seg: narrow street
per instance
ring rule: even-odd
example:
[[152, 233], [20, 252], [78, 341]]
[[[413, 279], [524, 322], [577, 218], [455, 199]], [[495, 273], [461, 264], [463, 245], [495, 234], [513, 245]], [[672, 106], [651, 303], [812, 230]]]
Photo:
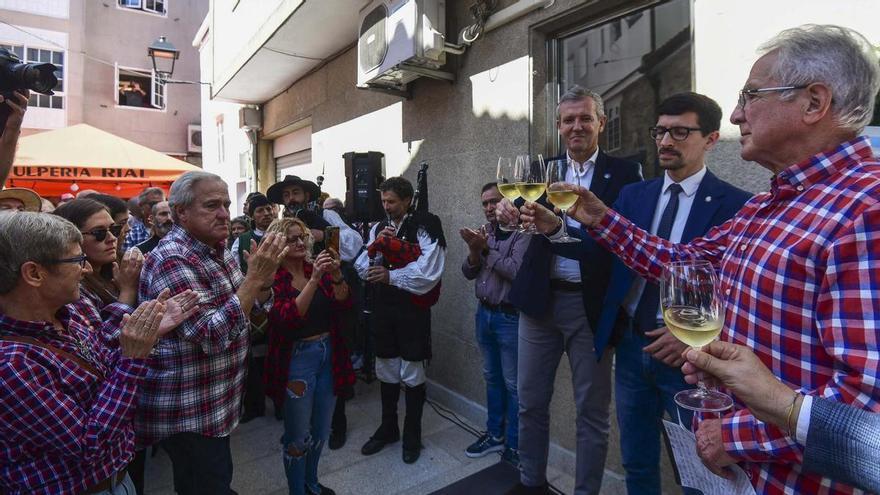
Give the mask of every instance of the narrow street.
[[[471, 434], [438, 414], [430, 407], [425, 408], [423, 430], [425, 448], [419, 461], [411, 466], [402, 462], [399, 442], [368, 458], [360, 454], [360, 448], [372, 433], [379, 420], [379, 406], [378, 386], [365, 384], [359, 381], [356, 387], [356, 397], [347, 404], [348, 426], [348, 441], [341, 450], [331, 451], [325, 447], [320, 464], [320, 482], [340, 494], [392, 494], [425, 495], [481, 470], [500, 460], [499, 454], [491, 454], [481, 459], [471, 459], [465, 456], [464, 449], [475, 439]], [[283, 495], [287, 493], [287, 484], [282, 468], [279, 441], [282, 431], [282, 423], [268, 415], [238, 427], [232, 436], [232, 446], [235, 469], [233, 487], [241, 495]], [[146, 487], [148, 495], [173, 495], [171, 466], [167, 455], [160, 450], [155, 457], [148, 460], [146, 475]], [[550, 483], [565, 493], [573, 493], [573, 478], [551, 467], [549, 471]], [[614, 494], [625, 493], [623, 483], [613, 476], [605, 476], [603, 493]], [[403, 410], [402, 397], [399, 411]]]

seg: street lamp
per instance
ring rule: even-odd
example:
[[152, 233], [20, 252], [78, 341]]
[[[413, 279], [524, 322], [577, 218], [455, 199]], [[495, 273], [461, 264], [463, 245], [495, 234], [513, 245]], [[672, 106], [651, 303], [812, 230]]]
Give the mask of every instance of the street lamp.
[[[155, 42], [148, 47], [148, 54], [152, 61], [154, 70], [160, 79], [164, 81], [170, 79], [173, 73], [175, 61], [179, 58], [180, 52], [171, 43], [167, 41], [165, 36], [160, 36]], [[161, 63], [162, 68], [158, 67]]]

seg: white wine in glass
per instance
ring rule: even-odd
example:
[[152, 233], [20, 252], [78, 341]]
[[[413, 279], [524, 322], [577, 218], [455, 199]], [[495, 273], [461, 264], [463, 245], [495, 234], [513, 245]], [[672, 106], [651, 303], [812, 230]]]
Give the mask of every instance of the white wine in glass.
[[[527, 201], [533, 202], [538, 200], [544, 194], [546, 187], [546, 170], [543, 158], [539, 153], [536, 161], [532, 162], [529, 154], [527, 154], [517, 156], [515, 165], [516, 185], [521, 197]], [[529, 227], [522, 229], [522, 232], [532, 234], [539, 233], [534, 225], [529, 225]]]
[[548, 201], [561, 210], [563, 214], [561, 236], [550, 241], [556, 243], [576, 243], [581, 241], [578, 238], [569, 236], [567, 229], [567, 210], [574, 205], [578, 198], [573, 185], [565, 182], [568, 165], [568, 160], [552, 160], [548, 163], [546, 172], [547, 178], [547, 191]]
[[[707, 261], [701, 260], [674, 261], [665, 265], [660, 281], [660, 303], [664, 321], [674, 336], [682, 342], [698, 350], [715, 339], [720, 334], [724, 317], [719, 279], [713, 266]], [[681, 407], [700, 412], [720, 412], [729, 409], [733, 404], [731, 397], [718, 391], [707, 389], [703, 383], [699, 381], [698, 388], [681, 391], [674, 396], [674, 400]]]
[[[500, 193], [512, 203], [520, 197], [518, 189], [515, 183], [516, 179], [516, 169], [510, 158], [506, 157], [499, 157], [496, 174], [497, 185]], [[508, 232], [517, 230], [517, 225], [498, 224], [500, 229]]]

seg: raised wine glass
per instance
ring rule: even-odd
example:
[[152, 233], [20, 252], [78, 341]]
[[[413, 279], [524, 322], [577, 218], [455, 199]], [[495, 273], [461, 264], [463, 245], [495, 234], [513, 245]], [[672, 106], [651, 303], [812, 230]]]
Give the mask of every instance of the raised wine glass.
[[566, 182], [567, 160], [551, 160], [547, 165], [547, 200], [562, 211], [562, 236], [551, 241], [555, 243], [573, 243], [580, 242], [580, 239], [568, 235], [567, 228], [567, 210], [574, 205], [578, 198], [572, 185]]
[[[515, 183], [516, 179], [514, 162], [508, 157], [500, 157], [498, 161], [496, 176], [499, 192], [512, 203], [521, 196]], [[500, 222], [499, 228], [504, 231], [513, 231], [517, 230], [517, 225], [507, 225]]]
[[[543, 157], [539, 154], [536, 161], [531, 161], [530, 155], [526, 154], [517, 156], [515, 167], [517, 180], [516, 185], [520, 195], [524, 200], [532, 202], [536, 201], [544, 194], [546, 187], [546, 169], [544, 163]], [[522, 232], [532, 234], [539, 233], [533, 224], [527, 227], [522, 229]]]
[[[666, 264], [660, 280], [660, 300], [664, 322], [677, 339], [697, 350], [710, 343], [719, 335], [723, 325], [724, 316], [718, 276], [713, 266], [706, 260], [688, 260], [673, 262]], [[697, 389], [683, 390], [673, 397], [678, 406], [691, 410], [705, 412], [719, 412], [729, 409], [733, 404], [731, 397], [718, 391], [709, 389], [700, 381]]]

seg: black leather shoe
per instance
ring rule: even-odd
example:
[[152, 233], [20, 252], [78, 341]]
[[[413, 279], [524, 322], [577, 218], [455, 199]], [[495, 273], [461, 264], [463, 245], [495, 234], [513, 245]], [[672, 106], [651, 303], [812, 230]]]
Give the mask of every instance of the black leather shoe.
[[306, 492], [310, 495], [335, 495], [335, 491], [327, 487], [322, 485], [319, 483], [319, 487], [320, 491], [316, 493], [307, 488], [306, 487]]
[[402, 452], [402, 458], [404, 463], [409, 464], [413, 464], [419, 459], [421, 447], [414, 449], [408, 449], [404, 448]]
[[346, 441], [346, 431], [341, 429], [338, 430], [334, 429], [331, 433], [328, 443], [329, 450], [337, 450], [341, 448], [345, 445]]
[[377, 453], [383, 449], [386, 445], [397, 442], [399, 440], [399, 436], [391, 440], [387, 441], [381, 438], [371, 437], [362, 448], [361, 451], [363, 455], [372, 455]]

